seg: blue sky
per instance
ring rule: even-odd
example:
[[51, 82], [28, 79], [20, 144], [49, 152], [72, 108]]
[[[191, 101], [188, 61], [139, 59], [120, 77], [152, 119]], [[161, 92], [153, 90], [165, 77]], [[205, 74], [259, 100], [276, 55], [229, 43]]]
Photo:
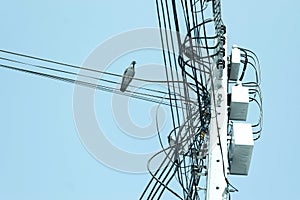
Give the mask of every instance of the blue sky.
[[[149, 175], [136, 175], [118, 172], [101, 164], [88, 153], [78, 137], [73, 117], [73, 85], [1, 69], [0, 89], [1, 93], [0, 104], [1, 137], [0, 142], [0, 199], [12, 200], [25, 199], [70, 199], [75, 200], [90, 199], [137, 199], [149, 179]], [[298, 143], [300, 137], [297, 130], [299, 122], [299, 93], [297, 88], [300, 71], [298, 63], [300, 41], [296, 38], [299, 34], [298, 20], [300, 19], [298, 1], [273, 1], [272, 4], [258, 0], [243, 2], [234, 0], [229, 2], [223, 1], [223, 21], [227, 25], [229, 46], [236, 44], [253, 50], [260, 58], [262, 70], [262, 85], [264, 101], [264, 128], [262, 137], [255, 145], [249, 177], [230, 177], [231, 182], [241, 191], [232, 195], [233, 199], [298, 199], [297, 188], [299, 176]], [[158, 27], [154, 1], [144, 1], [132, 0], [118, 2], [117, 8], [114, 1], [101, 2], [93, 0], [65, 0], [39, 1], [35, 0], [23, 1], [12, 0], [3, 2], [0, 7], [1, 27], [0, 48], [78, 65], [82, 64], [97, 46], [114, 35], [137, 28]], [[117, 136], [111, 136], [112, 141]]]

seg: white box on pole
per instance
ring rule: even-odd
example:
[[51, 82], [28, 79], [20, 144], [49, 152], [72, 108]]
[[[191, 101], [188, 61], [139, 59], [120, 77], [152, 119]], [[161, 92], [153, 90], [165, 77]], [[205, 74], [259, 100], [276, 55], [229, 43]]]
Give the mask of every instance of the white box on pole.
[[233, 128], [232, 143], [230, 149], [230, 159], [231, 157], [230, 173], [234, 175], [248, 175], [251, 160], [254, 144], [252, 130], [252, 125], [247, 123], [233, 123]]
[[241, 61], [240, 54], [240, 49], [235, 46], [233, 46], [231, 55], [230, 70], [229, 79], [232, 80], [236, 81], [238, 79], [240, 66], [240, 59]]
[[249, 101], [249, 92], [247, 87], [244, 87], [240, 85], [236, 85], [238, 86], [232, 86], [231, 100], [230, 105], [230, 114], [229, 119], [232, 120], [237, 120], [246, 121], [247, 117]]

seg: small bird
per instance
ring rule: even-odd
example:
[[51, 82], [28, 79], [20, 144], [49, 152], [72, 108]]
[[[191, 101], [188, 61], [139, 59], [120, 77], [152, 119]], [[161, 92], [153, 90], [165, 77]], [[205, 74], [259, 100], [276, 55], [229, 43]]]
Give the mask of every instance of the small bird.
[[120, 91], [124, 92], [125, 91], [132, 80], [135, 74], [135, 70], [134, 67], [136, 63], [136, 61], [132, 61], [131, 65], [126, 69], [123, 75], [121, 84]]

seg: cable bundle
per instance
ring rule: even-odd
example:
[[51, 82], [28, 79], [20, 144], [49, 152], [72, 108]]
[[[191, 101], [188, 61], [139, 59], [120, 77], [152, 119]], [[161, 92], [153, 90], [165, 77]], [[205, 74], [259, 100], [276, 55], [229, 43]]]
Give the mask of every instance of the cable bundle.
[[[221, 17], [220, 1], [190, 0], [191, 1], [183, 0], [156, 0], [158, 19], [162, 39], [163, 55], [167, 80], [169, 82], [168, 87], [170, 110], [172, 115], [173, 129], [167, 137], [169, 144], [168, 148], [163, 146], [161, 133], [158, 133], [162, 150], [152, 157], [148, 163], [148, 168], [152, 177], [141, 196], [140, 199], [160, 199], [164, 195], [171, 195], [179, 199], [202, 199], [206, 191], [206, 171], [209, 136], [209, 131], [212, 109], [216, 110], [211, 101], [215, 86], [214, 80], [217, 73], [214, 71], [222, 71], [225, 64], [224, 60], [225, 52], [224, 46], [226, 29], [222, 22]], [[165, 156], [160, 165], [155, 169], [150, 168], [156, 157]], [[177, 100], [181, 97], [190, 103], [183, 106], [184, 102]], [[181, 188], [182, 193], [178, 193], [178, 188]], [[170, 34], [175, 31], [177, 34]]]
[[[168, 92], [164, 90], [153, 89], [146, 86], [138, 87], [131, 83], [128, 91], [123, 93], [119, 90], [120, 82], [122, 75], [114, 73], [97, 70], [88, 67], [78, 66], [37, 57], [18, 53], [4, 50], [0, 50], [0, 67], [3, 68], [21, 72], [34, 75], [75, 84], [94, 89], [126, 96], [146, 101], [165, 105], [169, 105]], [[164, 80], [155, 81], [137, 78], [132, 78], [136, 81], [140, 81], [150, 83], [168, 83]], [[188, 103], [181, 97], [176, 97], [183, 102]], [[80, 73], [81, 69], [84, 73]]]

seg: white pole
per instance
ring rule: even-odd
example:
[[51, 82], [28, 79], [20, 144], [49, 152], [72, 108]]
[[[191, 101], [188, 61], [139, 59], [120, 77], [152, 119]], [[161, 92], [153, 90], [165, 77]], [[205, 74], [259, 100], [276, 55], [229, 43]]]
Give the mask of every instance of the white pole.
[[[213, 74], [214, 80], [211, 89], [211, 112], [210, 135], [210, 139], [208, 159], [207, 189], [206, 194], [206, 200], [220, 200], [227, 199], [227, 183], [225, 177], [227, 177], [228, 167], [227, 150], [227, 123], [228, 119], [227, 110], [227, 84], [228, 80], [227, 71], [227, 46], [225, 43], [224, 47], [225, 51], [225, 56], [223, 57], [225, 64], [223, 71], [223, 75], [220, 77], [218, 77], [218, 70]], [[213, 67], [216, 68], [216, 66]]]

